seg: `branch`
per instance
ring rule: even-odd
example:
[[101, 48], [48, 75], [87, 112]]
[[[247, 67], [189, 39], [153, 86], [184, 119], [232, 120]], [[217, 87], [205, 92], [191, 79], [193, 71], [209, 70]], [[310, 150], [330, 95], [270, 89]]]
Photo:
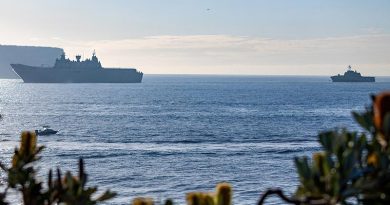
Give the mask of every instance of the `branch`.
[[283, 191], [280, 189], [269, 189], [262, 195], [259, 202], [258, 201], [258, 205], [263, 205], [266, 198], [271, 195], [275, 195], [279, 196], [282, 200], [290, 204], [300, 205], [301, 203], [301, 201], [292, 199], [283, 194]]

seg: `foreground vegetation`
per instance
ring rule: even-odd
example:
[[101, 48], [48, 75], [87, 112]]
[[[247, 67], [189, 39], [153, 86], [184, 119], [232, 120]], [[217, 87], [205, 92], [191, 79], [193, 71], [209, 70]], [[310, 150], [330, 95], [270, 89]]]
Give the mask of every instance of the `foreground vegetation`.
[[[319, 140], [323, 151], [313, 154], [312, 160], [307, 157], [297, 157], [295, 161], [300, 182], [294, 195], [289, 197], [284, 195], [282, 190], [275, 190], [271, 189], [262, 194], [258, 204], [263, 204], [269, 196], [276, 195], [288, 203], [297, 204], [390, 204], [390, 92], [385, 92], [373, 97], [373, 104], [362, 113], [353, 113], [354, 118], [364, 131], [350, 131], [343, 129], [323, 132], [319, 134]], [[78, 205], [93, 205], [110, 199], [117, 194], [108, 190], [102, 194], [94, 197], [98, 187], [86, 187], [87, 175], [84, 170], [83, 160], [79, 159], [79, 171], [77, 175], [67, 172], [63, 175], [60, 169], [56, 170], [55, 175], [50, 169], [46, 182], [39, 181], [36, 176], [37, 168], [37, 162], [40, 158], [39, 154], [45, 148], [37, 145], [37, 136], [32, 132], [22, 132], [20, 146], [16, 148], [9, 168], [4, 164], [0, 164], [1, 168], [6, 174], [5, 184], [1, 184], [0, 205], [7, 204], [6, 198], [8, 191], [12, 189], [21, 193], [23, 204], [28, 205], [46, 205], [55, 204]], [[232, 187], [226, 183], [222, 183], [217, 186], [215, 193], [205, 192], [193, 192], [186, 195], [187, 205], [232, 205]], [[135, 198], [131, 204], [138, 205], [154, 205], [153, 199], [147, 198]], [[168, 199], [164, 203], [169, 205], [174, 203]]]

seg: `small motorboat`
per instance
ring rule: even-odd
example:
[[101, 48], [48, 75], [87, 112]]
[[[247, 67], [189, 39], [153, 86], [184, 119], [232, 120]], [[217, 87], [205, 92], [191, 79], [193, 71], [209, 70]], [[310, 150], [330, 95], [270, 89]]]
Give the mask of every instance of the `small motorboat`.
[[51, 129], [49, 126], [43, 126], [43, 129], [35, 130], [35, 133], [38, 135], [53, 135], [57, 133], [59, 131]]

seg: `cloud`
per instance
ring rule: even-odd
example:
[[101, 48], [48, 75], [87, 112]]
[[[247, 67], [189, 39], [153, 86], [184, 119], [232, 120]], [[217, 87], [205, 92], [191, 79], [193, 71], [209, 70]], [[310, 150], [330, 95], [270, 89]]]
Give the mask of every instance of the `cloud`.
[[[275, 39], [245, 36], [217, 35], [195, 35], [177, 36], [173, 35], [153, 36], [115, 40], [83, 41], [71, 41], [58, 37], [42, 40], [38, 43], [65, 48], [66, 52], [72, 56], [78, 54], [90, 54], [95, 48], [104, 65], [127, 67], [132, 64], [147, 73], [202, 73], [235, 74], [302, 74], [327, 75], [342, 71], [349, 64], [358, 65], [366, 74], [375, 71], [374, 75], [390, 75], [390, 35], [378, 34], [369, 35], [306, 39]], [[33, 45], [38, 41], [31, 41]]]

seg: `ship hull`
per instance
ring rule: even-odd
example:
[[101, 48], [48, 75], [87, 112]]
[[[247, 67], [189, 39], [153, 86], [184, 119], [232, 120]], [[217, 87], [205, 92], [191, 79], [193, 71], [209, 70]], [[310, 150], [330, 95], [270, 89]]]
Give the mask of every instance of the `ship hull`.
[[116, 69], [112, 68], [90, 69], [60, 69], [49, 67], [38, 67], [30, 66], [19, 64], [11, 64], [14, 71], [25, 83], [141, 83], [143, 75], [143, 73], [139, 72], [135, 69]]
[[356, 78], [341, 76], [332, 76], [331, 78], [333, 83], [334, 82], [375, 82], [375, 77], [362, 77]]

